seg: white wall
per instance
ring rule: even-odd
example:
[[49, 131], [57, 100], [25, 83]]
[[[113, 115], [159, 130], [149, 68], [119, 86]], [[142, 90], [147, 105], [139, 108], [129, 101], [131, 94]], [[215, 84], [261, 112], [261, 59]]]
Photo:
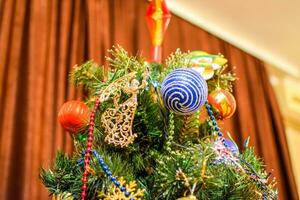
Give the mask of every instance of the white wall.
[[299, 195], [300, 193], [300, 79], [288, 75], [282, 71], [278, 70], [279, 69], [270, 65], [267, 68], [269, 72], [271, 82], [275, 91], [278, 101], [284, 120], [288, 145], [289, 146], [290, 156], [292, 161], [292, 165], [296, 181]]

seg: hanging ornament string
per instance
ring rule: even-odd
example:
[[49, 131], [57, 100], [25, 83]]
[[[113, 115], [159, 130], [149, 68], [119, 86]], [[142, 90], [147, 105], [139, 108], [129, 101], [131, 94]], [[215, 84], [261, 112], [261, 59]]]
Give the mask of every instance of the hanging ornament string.
[[151, 60], [149, 61], [154, 62], [161, 63], [162, 54], [162, 50], [161, 46], [163, 41], [163, 37], [166, 30], [170, 21], [171, 15], [170, 11], [168, 9], [164, 0], [152, 0], [149, 5], [147, 9], [146, 16], [147, 21], [149, 30], [151, 35], [151, 40], [152, 44], [151, 51]]
[[[127, 191], [125, 186], [121, 184], [119, 180], [114, 176], [113, 176], [111, 171], [107, 165], [104, 161], [102, 157], [99, 155], [97, 151], [93, 150], [91, 150], [89, 154], [91, 153], [96, 157], [98, 162], [100, 165], [102, 169], [109, 179], [113, 182], [116, 187], [120, 189], [121, 192], [123, 192], [126, 198], [129, 198], [129, 200], [136, 200], [132, 197], [130, 197], [131, 195], [132, 194], [128, 191]], [[85, 159], [88, 153], [88, 152], [84, 151], [86, 152], [83, 152], [83, 157], [84, 155]], [[80, 165], [82, 164], [82, 160], [79, 160], [78, 163]], [[86, 166], [84, 160], [84, 167]], [[89, 157], [90, 159], [90, 154]], [[83, 197], [82, 198], [83, 200]]]
[[209, 117], [212, 122], [213, 127], [215, 131], [216, 131], [219, 138], [222, 142], [225, 147], [228, 147], [223, 136], [223, 134], [220, 129], [217, 123], [217, 121], [214, 115], [211, 107], [207, 101], [205, 102], [205, 106], [207, 110]]
[[84, 171], [82, 177], [82, 186], [81, 199], [84, 200], [85, 200], [86, 196], [87, 189], [88, 173], [89, 165], [90, 163], [92, 143], [93, 143], [93, 135], [95, 124], [95, 114], [100, 104], [100, 98], [98, 97], [97, 96], [95, 104], [90, 116], [90, 119], [88, 133], [88, 138], [87, 147], [85, 151], [84, 162]]

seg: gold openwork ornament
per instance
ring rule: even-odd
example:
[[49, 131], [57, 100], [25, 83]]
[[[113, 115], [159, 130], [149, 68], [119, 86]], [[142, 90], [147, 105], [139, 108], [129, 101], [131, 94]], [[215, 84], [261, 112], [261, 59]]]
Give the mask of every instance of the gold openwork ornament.
[[[141, 84], [136, 78], [136, 73], [132, 72], [118, 79], [112, 83], [101, 93], [100, 98], [101, 103], [112, 97], [114, 106], [113, 108], [109, 108], [105, 110], [101, 117], [101, 123], [105, 131], [106, 135], [105, 140], [108, 144], [112, 144], [121, 148], [126, 147], [134, 141], [137, 135], [133, 133], [132, 127], [135, 115], [136, 109], [138, 104], [137, 97], [140, 90], [145, 88], [147, 84], [146, 80], [147, 78], [147, 72], [144, 73], [144, 77]], [[119, 103], [122, 92], [129, 96], [130, 96], [125, 102]]]

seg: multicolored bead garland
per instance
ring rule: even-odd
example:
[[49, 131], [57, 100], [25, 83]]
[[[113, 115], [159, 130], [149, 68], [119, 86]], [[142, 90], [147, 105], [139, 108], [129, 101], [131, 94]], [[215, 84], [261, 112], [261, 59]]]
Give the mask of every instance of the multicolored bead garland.
[[[131, 193], [126, 190], [126, 189], [127, 188], [122, 185], [121, 184], [115, 176], [113, 176], [111, 171], [105, 163], [103, 159], [95, 150], [91, 150], [91, 153], [97, 158], [98, 162], [106, 175], [110, 178], [110, 179], [115, 185], [115, 186], [119, 188], [121, 192], [123, 192], [125, 196], [126, 197], [130, 200], [134, 200], [134, 198], [130, 198]], [[83, 156], [86, 156], [87, 153], [85, 152], [83, 152]], [[82, 161], [79, 161], [79, 165], [82, 164]]]
[[84, 200], [85, 200], [87, 188], [88, 174], [88, 168], [90, 163], [92, 143], [93, 141], [93, 136], [95, 121], [95, 114], [100, 104], [100, 98], [98, 97], [97, 96], [95, 104], [90, 116], [89, 128], [88, 137], [87, 147], [85, 151], [84, 162], [84, 170], [82, 178], [82, 186], [81, 199]]

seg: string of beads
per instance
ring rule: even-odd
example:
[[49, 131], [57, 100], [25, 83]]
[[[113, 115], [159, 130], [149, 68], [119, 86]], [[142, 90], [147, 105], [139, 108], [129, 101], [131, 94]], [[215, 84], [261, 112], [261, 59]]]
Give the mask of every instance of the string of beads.
[[[93, 150], [91, 150], [91, 152], [97, 159], [97, 160], [101, 167], [104, 172], [107, 176], [114, 184], [114, 185], [120, 189], [120, 191], [124, 193], [125, 197], [129, 198], [129, 200], [136, 200], [132, 197], [130, 197], [131, 193], [127, 191], [125, 186], [121, 185], [120, 181], [114, 176], [113, 176], [111, 171], [107, 165], [106, 163], [105, 165], [104, 159], [99, 155], [97, 151]], [[77, 163], [80, 165], [82, 164], [82, 160], [81, 160]], [[83, 156], [87, 155], [86, 154], [86, 152], [83, 152]]]
[[223, 134], [220, 129], [217, 123], [217, 121], [213, 113], [213, 111], [210, 105], [209, 104], [207, 100], [205, 103], [205, 106], [207, 110], [207, 112], [212, 123], [212, 126], [217, 133], [218, 137], [220, 137], [221, 140], [225, 147], [228, 147], [228, 145], [227, 145], [223, 136]]
[[[87, 147], [84, 153], [84, 170], [82, 178], [82, 185], [81, 200], [85, 200], [87, 195], [88, 170], [89, 166], [91, 157], [91, 153], [97, 158], [99, 163], [101, 167], [105, 173], [110, 179], [124, 194], [127, 198], [130, 197], [130, 192], [126, 191], [126, 188], [123, 186], [121, 184], [117, 179], [117, 178], [113, 176], [107, 165], [105, 163], [102, 157], [94, 150], [92, 150], [93, 136], [94, 129], [95, 125], [95, 114], [100, 105], [100, 100], [97, 96], [95, 104], [90, 116], [90, 120], [88, 132], [88, 138]], [[134, 198], [130, 198], [130, 200], [134, 200]]]
[[86, 196], [87, 189], [88, 175], [88, 169], [90, 162], [92, 145], [93, 141], [93, 135], [95, 123], [95, 114], [100, 104], [100, 100], [98, 96], [96, 99], [96, 101], [94, 107], [91, 113], [90, 118], [88, 133], [88, 138], [87, 147], [85, 151], [84, 162], [84, 171], [82, 177], [82, 187], [81, 196], [81, 200], [85, 200]]

